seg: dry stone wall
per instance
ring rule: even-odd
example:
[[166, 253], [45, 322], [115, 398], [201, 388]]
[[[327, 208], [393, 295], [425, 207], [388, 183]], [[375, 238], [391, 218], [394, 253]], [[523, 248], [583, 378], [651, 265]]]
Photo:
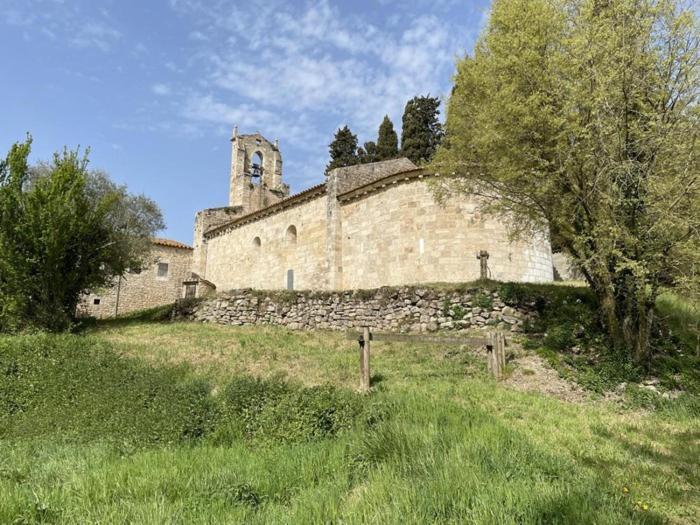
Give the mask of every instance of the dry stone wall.
[[320, 329], [343, 330], [367, 326], [377, 330], [404, 332], [434, 332], [440, 330], [462, 330], [496, 328], [515, 332], [522, 331], [523, 323], [533, 314], [531, 309], [521, 308], [517, 309], [505, 304], [497, 291], [479, 288], [444, 290], [420, 287], [399, 287], [371, 290], [324, 292], [295, 292], [255, 291], [250, 289], [234, 290], [193, 305], [181, 307], [179, 316], [201, 322], [235, 325], [254, 325], [269, 324], [285, 326], [291, 329]]

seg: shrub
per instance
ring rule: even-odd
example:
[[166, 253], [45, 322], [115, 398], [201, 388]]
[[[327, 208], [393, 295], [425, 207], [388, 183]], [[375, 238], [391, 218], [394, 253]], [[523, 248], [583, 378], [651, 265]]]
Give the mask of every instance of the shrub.
[[247, 377], [237, 377], [229, 383], [222, 395], [222, 411], [225, 421], [217, 431], [213, 441], [220, 443], [242, 437], [264, 439], [274, 441], [305, 441], [335, 436], [340, 431], [349, 429], [358, 421], [363, 413], [363, 398], [351, 392], [330, 386], [322, 386], [306, 388], [276, 379], [262, 379]]
[[488, 293], [479, 291], [475, 294], [472, 300], [473, 305], [480, 308], [487, 309], [492, 308], [493, 304], [493, 300], [492, 296]]
[[89, 337], [34, 335], [0, 339], [0, 437], [33, 436], [55, 433], [67, 439], [84, 440], [101, 439], [124, 443], [140, 444], [188, 442], [199, 439], [210, 431], [216, 421], [217, 411], [210, 394], [209, 385], [203, 380], [190, 378], [183, 367], [167, 367], [153, 368], [133, 360], [123, 358]]
[[139, 361], [122, 357], [92, 337], [36, 335], [0, 338], [0, 438], [31, 437], [54, 433], [69, 441], [105, 440], [114, 443], [125, 450], [149, 444], [192, 443], [210, 435], [215, 444], [250, 438], [286, 442], [328, 438], [359, 423], [371, 426], [386, 416], [381, 407], [352, 392], [329, 386], [307, 388], [277, 379], [260, 379], [244, 376], [234, 378], [217, 398], [212, 396], [208, 382], [191, 376], [186, 367], [153, 367]]

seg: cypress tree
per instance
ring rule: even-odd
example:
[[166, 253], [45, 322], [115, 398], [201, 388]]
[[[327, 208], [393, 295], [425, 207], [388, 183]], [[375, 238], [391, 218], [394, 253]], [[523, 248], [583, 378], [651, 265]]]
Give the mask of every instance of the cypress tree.
[[360, 163], [369, 163], [377, 161], [377, 144], [373, 141], [366, 141], [362, 147], [358, 149], [358, 153], [360, 161]]
[[376, 160], [386, 160], [398, 157], [398, 136], [394, 129], [393, 123], [386, 114], [378, 130], [378, 138], [376, 146]]
[[332, 142], [329, 146], [330, 160], [326, 168], [326, 175], [334, 168], [348, 166], [358, 164], [360, 159], [358, 155], [357, 136], [353, 134], [347, 125], [337, 131]]
[[437, 97], [423, 96], [417, 96], [407, 102], [402, 119], [402, 135], [401, 154], [415, 163], [421, 163], [429, 161], [432, 157], [443, 136], [443, 129], [438, 119], [440, 102]]

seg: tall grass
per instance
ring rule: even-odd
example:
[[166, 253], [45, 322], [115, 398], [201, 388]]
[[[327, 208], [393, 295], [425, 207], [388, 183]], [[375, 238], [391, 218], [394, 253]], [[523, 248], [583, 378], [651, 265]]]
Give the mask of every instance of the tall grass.
[[[355, 393], [357, 349], [338, 334], [293, 332], [275, 328], [237, 328], [178, 323], [170, 325], [137, 324], [114, 326], [87, 336], [27, 336], [0, 340], [0, 523], [602, 523], [695, 523], [700, 515], [697, 465], [699, 430], [696, 417], [687, 413], [639, 412], [602, 402], [575, 405], [542, 396], [509, 391], [486, 376], [482, 361], [465, 350], [438, 346], [374, 344], [375, 391], [368, 397]], [[202, 428], [195, 437], [183, 429]]]
[[694, 351], [697, 357], [700, 357], [700, 304], [683, 298], [675, 293], [668, 292], [661, 295], [657, 301], [657, 309], [659, 313], [670, 328], [673, 334], [677, 336], [685, 347]]

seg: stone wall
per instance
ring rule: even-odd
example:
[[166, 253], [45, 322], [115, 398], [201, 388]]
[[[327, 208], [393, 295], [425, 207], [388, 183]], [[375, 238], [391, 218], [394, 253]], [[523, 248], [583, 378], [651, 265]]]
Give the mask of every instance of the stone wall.
[[[311, 200], [299, 203], [208, 237], [206, 244], [205, 278], [215, 284], [218, 291], [250, 287], [260, 289], [285, 289], [287, 272], [294, 270], [294, 289], [342, 290], [411, 284], [468, 282], [480, 278], [480, 264], [475, 255], [481, 250], [489, 251], [489, 277], [495, 280], [523, 282], [547, 282], [553, 279], [549, 240], [544, 235], [511, 243], [505, 224], [497, 219], [482, 216], [473, 200], [463, 197], [439, 204], [425, 179], [402, 180], [356, 195], [339, 195], [335, 176], [327, 180], [325, 193], [320, 193]], [[297, 232], [297, 244], [289, 243], [285, 231], [294, 224]], [[256, 237], [260, 239], [260, 246], [253, 244]]]
[[484, 216], [478, 211], [476, 201], [463, 196], [439, 204], [425, 179], [393, 184], [348, 202], [341, 202], [342, 252], [342, 289], [367, 288], [389, 285], [447, 282], [465, 282], [477, 280], [480, 276], [480, 264], [475, 255], [481, 250], [488, 251], [489, 278], [500, 281], [545, 282], [552, 280], [552, 265], [549, 241], [543, 236], [511, 242], [505, 224], [497, 219]]
[[223, 207], [207, 209], [197, 212], [195, 219], [192, 262], [191, 271], [201, 276], [205, 275], [206, 271], [206, 245], [204, 237], [204, 233], [209, 230], [231, 221], [243, 214], [243, 207], [239, 206], [227, 207]]
[[[85, 296], [78, 308], [78, 315], [88, 315], [100, 318], [114, 317], [117, 313], [121, 315], [129, 312], [172, 303], [182, 296], [182, 282], [188, 277], [192, 258], [192, 249], [180, 248], [158, 245], [153, 245], [152, 252], [152, 263], [139, 273], [129, 273], [113, 286]], [[158, 277], [158, 262], [168, 263], [168, 277]], [[117, 309], [117, 293], [119, 295], [118, 312]]]
[[554, 272], [554, 277], [556, 281], [582, 281], [585, 279], [582, 272], [576, 265], [573, 258], [564, 252], [552, 253], [552, 257]]
[[401, 172], [416, 170], [417, 166], [407, 158], [399, 158], [385, 161], [362, 164], [345, 167], [336, 168], [330, 172], [329, 178], [336, 178], [337, 182], [337, 193], [341, 194], [351, 190], [371, 183], [391, 175]]
[[523, 322], [532, 314], [530, 310], [518, 309], [505, 305], [496, 291], [477, 288], [445, 290], [417, 287], [398, 287], [372, 290], [325, 292], [287, 292], [236, 290], [218, 295], [195, 305], [182, 308], [181, 316], [195, 321], [234, 325], [250, 325], [271, 324], [285, 326], [291, 329], [320, 329], [343, 330], [365, 326], [384, 331], [411, 332], [432, 332], [440, 330], [460, 330], [496, 328], [516, 332], [522, 330]]
[[342, 288], [347, 289], [397, 285], [407, 283], [462, 282], [477, 280], [480, 276], [480, 265], [475, 255], [481, 250], [488, 251], [489, 278], [502, 281], [539, 282], [552, 280], [552, 264], [548, 240], [544, 238], [510, 242], [505, 225], [500, 221], [482, 216], [477, 210], [476, 202], [464, 198], [456, 199], [440, 204], [436, 202], [428, 183], [423, 180], [415, 180], [410, 182], [394, 184], [342, 205]]
[[[225, 233], [209, 238], [207, 242], [205, 278], [215, 284], [219, 291], [248, 287], [263, 289], [285, 289], [287, 284], [287, 271], [294, 270], [294, 287], [298, 289], [325, 289], [326, 271], [325, 243], [326, 227], [326, 200], [322, 194], [312, 200], [282, 210], [265, 218], [241, 225]], [[290, 227], [295, 227], [296, 236], [290, 234]]]

